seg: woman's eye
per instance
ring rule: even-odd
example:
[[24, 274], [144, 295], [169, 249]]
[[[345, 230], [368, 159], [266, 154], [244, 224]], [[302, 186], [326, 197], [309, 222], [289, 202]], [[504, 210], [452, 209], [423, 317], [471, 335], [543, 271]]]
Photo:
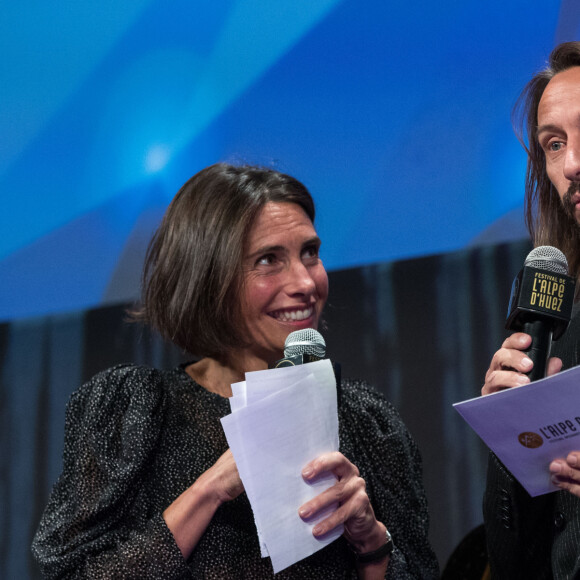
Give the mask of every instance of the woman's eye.
[[316, 246], [307, 246], [303, 251], [303, 253], [304, 257], [309, 258], [314, 258], [318, 257], [319, 252], [319, 248]]
[[256, 265], [270, 265], [274, 263], [276, 258], [273, 254], [269, 254], [262, 256], [256, 261]]

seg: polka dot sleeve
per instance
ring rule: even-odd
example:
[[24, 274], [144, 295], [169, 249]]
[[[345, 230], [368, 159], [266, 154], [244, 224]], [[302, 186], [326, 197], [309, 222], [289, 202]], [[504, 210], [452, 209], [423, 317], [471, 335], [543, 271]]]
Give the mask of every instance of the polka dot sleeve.
[[[147, 479], [150, 459], [154, 453], [162, 425], [164, 393], [156, 379], [156, 370], [125, 366], [119, 366], [99, 374], [73, 394], [67, 408], [62, 474], [54, 487], [33, 545], [33, 551], [46, 578], [190, 578], [187, 566], [162, 517], [163, 506], [156, 506], [152, 498], [145, 502], [139, 495], [143, 493], [142, 480]], [[152, 506], [149, 510], [135, 511], [135, 504]]]

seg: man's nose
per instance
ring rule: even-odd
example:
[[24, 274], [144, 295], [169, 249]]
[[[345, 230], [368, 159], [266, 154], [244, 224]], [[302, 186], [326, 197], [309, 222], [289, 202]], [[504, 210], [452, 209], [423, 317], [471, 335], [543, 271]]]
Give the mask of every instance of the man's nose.
[[568, 142], [564, 166], [564, 174], [567, 179], [571, 181], [580, 181], [580, 137], [575, 140]]

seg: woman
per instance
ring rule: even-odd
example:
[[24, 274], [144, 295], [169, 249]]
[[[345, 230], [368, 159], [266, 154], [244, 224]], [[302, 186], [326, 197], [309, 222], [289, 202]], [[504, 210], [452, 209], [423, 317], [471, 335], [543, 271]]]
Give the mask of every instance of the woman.
[[[216, 164], [201, 171], [185, 184], [173, 200], [151, 244], [145, 266], [143, 307], [138, 315], [187, 352], [201, 357], [199, 361], [169, 372], [123, 364], [98, 375], [73, 394], [67, 412], [63, 473], [55, 486], [32, 547], [46, 577], [135, 578], [272, 578], [271, 561], [261, 558], [251, 510], [219, 420], [229, 412], [230, 384], [243, 379], [245, 372], [267, 368], [269, 362], [281, 358], [285, 337], [293, 330], [318, 326], [328, 292], [328, 279], [318, 253], [321, 244], [314, 229], [314, 204], [306, 188], [293, 178], [272, 170]], [[342, 381], [339, 417], [340, 452], [323, 455], [304, 467], [303, 478], [312, 480], [323, 471], [333, 471], [338, 483], [303, 506], [296, 506], [297, 517], [309, 519], [328, 504], [338, 500], [340, 507], [312, 530], [318, 536], [344, 522], [344, 537], [278, 574], [276, 578], [437, 578], [437, 563], [427, 540], [428, 519], [418, 450], [395, 410], [369, 386], [360, 382]], [[393, 539], [388, 542], [387, 526]]]

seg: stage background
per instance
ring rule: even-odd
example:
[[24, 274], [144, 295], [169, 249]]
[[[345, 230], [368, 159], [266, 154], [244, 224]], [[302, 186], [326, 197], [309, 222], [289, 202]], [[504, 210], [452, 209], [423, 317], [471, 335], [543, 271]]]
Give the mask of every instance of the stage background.
[[370, 0], [363, 6], [353, 0], [221, 0], [196, 6], [182, 0], [169, 4], [156, 0], [85, 2], [24, 0], [0, 6], [0, 197], [0, 545], [0, 578], [37, 578], [28, 548], [51, 485], [60, 472], [64, 409], [71, 392], [95, 372], [116, 362], [133, 361], [167, 367], [179, 363], [182, 355], [141, 329], [123, 324], [123, 309], [139, 296], [139, 275], [146, 244], [166, 205], [183, 182], [202, 167], [219, 160], [255, 162], [289, 172], [306, 183], [318, 203], [317, 229], [323, 241], [322, 256], [332, 279], [326, 336], [331, 356], [342, 363], [344, 375], [369, 379], [398, 406], [421, 448], [432, 517], [431, 536], [442, 566], [461, 537], [481, 521], [481, 495], [484, 483], [486, 450], [451, 408], [451, 403], [478, 395], [490, 357], [504, 338], [503, 324], [511, 282], [529, 249], [522, 217], [525, 156], [510, 128], [510, 110], [521, 88], [559, 41], [579, 38], [580, 8], [573, 0], [537, 2], [491, 0], [481, 5], [442, 0], [436, 3]]
[[3, 199], [0, 215], [0, 321], [132, 300], [136, 295], [141, 254], [161, 213], [182, 183], [202, 167], [220, 160], [235, 160], [277, 166], [304, 181], [316, 198], [325, 265], [332, 270], [458, 250], [467, 246], [513, 240], [525, 236], [521, 213], [525, 156], [510, 127], [510, 109], [532, 72], [542, 67], [555, 41], [578, 37], [580, 6], [571, 0], [540, 2], [489, 0], [483, 4], [397, 0], [368, 0], [363, 6], [354, 0], [217, 0], [210, 2], [143, 0], [88, 2], [21, 0], [0, 6], [0, 191]]

